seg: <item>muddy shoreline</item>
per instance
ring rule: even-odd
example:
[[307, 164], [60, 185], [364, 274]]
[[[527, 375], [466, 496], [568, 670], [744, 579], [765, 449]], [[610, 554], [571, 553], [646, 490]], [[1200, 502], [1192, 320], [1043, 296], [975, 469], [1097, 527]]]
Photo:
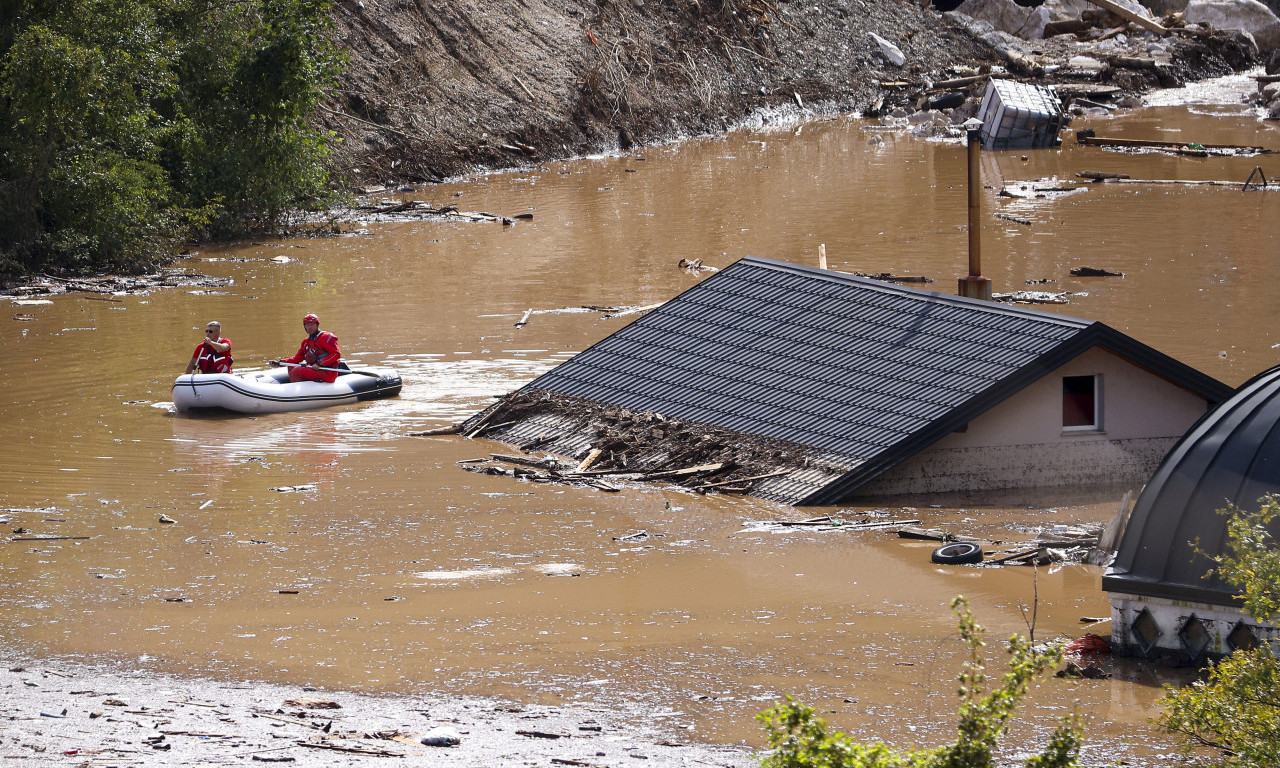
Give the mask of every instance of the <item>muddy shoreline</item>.
[[[518, 763], [597, 767], [635, 764], [639, 759], [649, 766], [703, 765], [742, 768], [756, 763], [747, 747], [700, 744], [673, 719], [665, 729], [618, 712], [587, 706], [542, 706], [434, 693], [419, 697], [380, 696], [253, 682], [214, 681], [59, 662], [10, 662], [0, 672], [0, 757], [24, 765], [134, 766], [283, 764], [306, 767], [386, 764], [385, 758], [406, 758], [418, 764], [496, 765]], [[420, 741], [429, 734], [454, 746], [427, 746]]]

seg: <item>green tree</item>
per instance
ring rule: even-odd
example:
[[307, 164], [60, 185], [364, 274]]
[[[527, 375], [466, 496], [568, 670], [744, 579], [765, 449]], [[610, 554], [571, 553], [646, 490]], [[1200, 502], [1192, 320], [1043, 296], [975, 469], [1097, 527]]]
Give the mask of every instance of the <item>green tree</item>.
[[244, 0], [217, 4], [195, 0], [10, 0], [0, 5], [0, 275], [45, 269], [137, 271], [168, 260], [181, 240], [194, 236], [229, 235], [277, 228], [291, 210], [323, 198], [328, 185], [326, 167], [329, 137], [313, 128], [309, 119], [337, 73], [339, 61], [326, 38], [331, 0]]
[[[767, 729], [770, 752], [762, 761], [762, 768], [990, 768], [1000, 737], [1007, 731], [1012, 717], [1026, 695], [1031, 680], [1062, 660], [1060, 645], [1044, 651], [1035, 650], [1026, 638], [1016, 634], [1008, 640], [1009, 670], [991, 691], [984, 693], [987, 677], [982, 653], [984, 629], [973, 620], [966, 598], [958, 597], [951, 604], [959, 619], [959, 632], [970, 653], [959, 677], [959, 724], [955, 743], [938, 748], [901, 753], [882, 743], [859, 744], [841, 732], [829, 733], [825, 721], [810, 708], [790, 698], [757, 716]], [[1082, 735], [1077, 718], [1069, 717], [1056, 728], [1043, 751], [1025, 761], [1026, 768], [1065, 768], [1075, 765]]]
[[[1160, 703], [1165, 707], [1158, 721], [1162, 728], [1182, 737], [1182, 746], [1188, 753], [1205, 746], [1217, 752], [1216, 764], [1241, 768], [1271, 768], [1280, 764], [1280, 668], [1271, 644], [1265, 642], [1252, 649], [1239, 650], [1208, 667], [1205, 678], [1180, 689], [1169, 687]], [[1272, 495], [1263, 498], [1257, 512], [1248, 512], [1232, 506], [1221, 512], [1230, 515], [1226, 551], [1214, 557], [1216, 575], [1239, 589], [1243, 610], [1260, 623], [1273, 623], [1280, 614], [1280, 555], [1271, 531], [1280, 515], [1280, 496]]]

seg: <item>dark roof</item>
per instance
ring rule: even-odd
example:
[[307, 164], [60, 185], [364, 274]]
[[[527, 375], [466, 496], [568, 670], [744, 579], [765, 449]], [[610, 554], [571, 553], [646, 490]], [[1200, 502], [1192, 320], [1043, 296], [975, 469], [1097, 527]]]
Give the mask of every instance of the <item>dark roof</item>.
[[840, 474], [786, 502], [801, 504], [836, 504], [854, 489], [933, 443], [1095, 345], [1100, 345], [1216, 403], [1231, 391], [1225, 385], [1102, 324], [1029, 309], [926, 291], [842, 273], [749, 256], [727, 267], [530, 383], [522, 391], [538, 389], [821, 449], [824, 456], [842, 456]]
[[1244, 383], [1231, 397], [1206, 414], [1169, 452], [1140, 495], [1121, 540], [1115, 561], [1102, 579], [1106, 591], [1206, 602], [1221, 605], [1239, 605], [1232, 597], [1238, 591], [1216, 578], [1204, 578], [1212, 566], [1208, 556], [1222, 553], [1227, 539], [1227, 516], [1216, 513], [1231, 503], [1243, 509], [1258, 510], [1258, 500], [1266, 494], [1280, 492], [1280, 368], [1273, 368]]

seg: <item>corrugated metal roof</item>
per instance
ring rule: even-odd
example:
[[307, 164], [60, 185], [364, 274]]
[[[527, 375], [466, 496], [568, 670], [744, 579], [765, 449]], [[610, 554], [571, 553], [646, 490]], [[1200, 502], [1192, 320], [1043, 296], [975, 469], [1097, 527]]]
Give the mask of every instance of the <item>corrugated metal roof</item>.
[[[1208, 558], [1224, 552], [1228, 517], [1216, 513], [1230, 502], [1243, 509], [1257, 510], [1260, 497], [1280, 491], [1280, 368], [1273, 368], [1253, 378], [1199, 421], [1169, 452], [1142, 492], [1132, 512], [1114, 562], [1102, 580], [1105, 591], [1206, 602], [1221, 605], [1238, 605], [1235, 589], [1216, 578], [1204, 578], [1213, 566]], [[1280, 536], [1280, 523], [1271, 534]]]
[[790, 503], [834, 503], [872, 477], [922, 449], [1095, 344], [1108, 346], [1159, 374], [1217, 401], [1227, 393], [1227, 387], [1101, 324], [1044, 312], [916, 289], [841, 273], [746, 256], [530, 383], [522, 391], [543, 390], [812, 447], [842, 459], [849, 471]]

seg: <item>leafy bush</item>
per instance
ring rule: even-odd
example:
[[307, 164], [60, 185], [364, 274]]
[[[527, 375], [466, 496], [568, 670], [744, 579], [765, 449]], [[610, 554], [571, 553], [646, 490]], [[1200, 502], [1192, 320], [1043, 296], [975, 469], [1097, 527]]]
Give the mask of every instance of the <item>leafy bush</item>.
[[[1199, 747], [1212, 748], [1220, 757], [1216, 764], [1241, 768], [1272, 768], [1280, 763], [1280, 669], [1271, 644], [1263, 643], [1253, 649], [1238, 650], [1220, 662], [1209, 666], [1206, 678], [1181, 689], [1167, 688], [1159, 723], [1168, 732], [1182, 736], [1182, 748], [1189, 753]], [[1280, 515], [1280, 495], [1263, 497], [1258, 512], [1247, 512], [1233, 506], [1221, 512], [1229, 514], [1227, 551], [1215, 557], [1215, 572], [1228, 583], [1241, 589], [1240, 597], [1245, 612], [1259, 622], [1273, 623], [1280, 614], [1280, 553], [1270, 532]]]
[[278, 228], [291, 210], [326, 197], [329, 137], [310, 126], [311, 115], [338, 72], [338, 59], [326, 39], [331, 0], [250, 0], [216, 4], [195, 0], [10, 0], [0, 8], [0, 274], [40, 270], [143, 270], [167, 259], [182, 238], [238, 234]]
[[[825, 721], [816, 715], [814, 709], [795, 702], [791, 697], [756, 717], [767, 727], [770, 752], [762, 761], [762, 768], [990, 768], [993, 764], [993, 754], [1019, 704], [1025, 697], [1031, 680], [1062, 660], [1061, 648], [1056, 646], [1044, 651], [1036, 651], [1027, 639], [1017, 634], [1008, 640], [1009, 669], [996, 688], [984, 694], [982, 689], [987, 680], [981, 649], [985, 646], [982, 627], [975, 622], [964, 597], [957, 597], [951, 604], [959, 619], [959, 631], [970, 652], [959, 679], [961, 700], [957, 738], [954, 744], [938, 748], [900, 753], [883, 743], [857, 744], [842, 732], [828, 733]], [[1065, 768], [1075, 766], [1082, 734], [1077, 720], [1071, 716], [1056, 728], [1045, 750], [1025, 761], [1026, 768]]]

